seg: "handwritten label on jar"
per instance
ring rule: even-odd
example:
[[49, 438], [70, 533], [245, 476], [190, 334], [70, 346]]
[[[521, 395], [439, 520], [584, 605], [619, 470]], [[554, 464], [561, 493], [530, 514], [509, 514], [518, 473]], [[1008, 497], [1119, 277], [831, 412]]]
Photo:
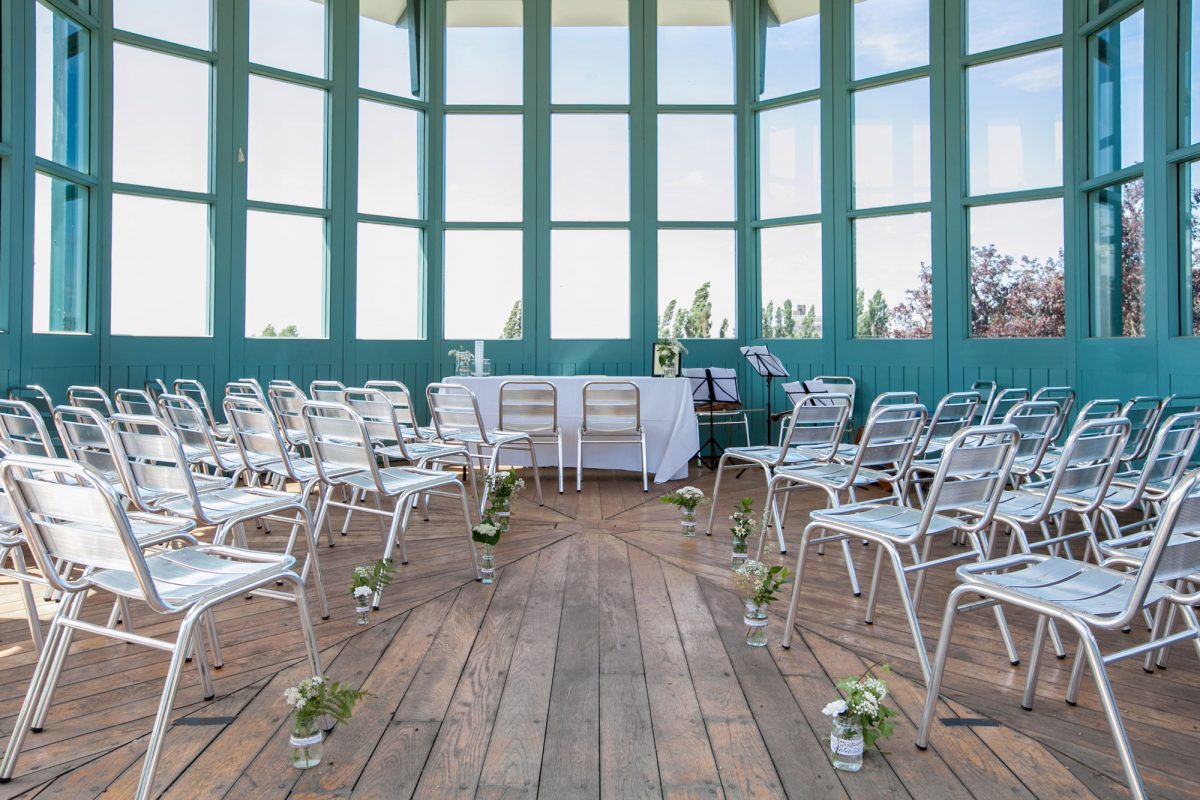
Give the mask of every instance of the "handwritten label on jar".
[[863, 755], [864, 749], [864, 740], [860, 737], [846, 739], [833, 736], [830, 740], [830, 744], [831, 750], [834, 754], [844, 756], [859, 756]]

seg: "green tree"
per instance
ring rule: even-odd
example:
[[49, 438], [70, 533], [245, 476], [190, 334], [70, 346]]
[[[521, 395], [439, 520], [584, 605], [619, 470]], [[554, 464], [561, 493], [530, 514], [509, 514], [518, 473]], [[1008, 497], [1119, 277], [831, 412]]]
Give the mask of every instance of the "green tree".
[[272, 323], [268, 323], [264, 328], [260, 335], [262, 337], [277, 337], [278, 335], [275, 327]]
[[678, 339], [686, 336], [686, 327], [688, 319], [688, 314], [687, 310], [681, 307], [677, 307], [671, 325], [671, 337]]
[[719, 338], [726, 339], [729, 329], [729, 322], [728, 318], [723, 318], [719, 331]]
[[763, 338], [775, 338], [774, 319], [774, 305], [773, 301], [769, 301], [762, 311], [762, 332], [761, 334]]
[[783, 306], [783, 326], [778, 335], [781, 338], [796, 338], [796, 328], [794, 314], [794, 307], [791, 299], [785, 299]]
[[658, 331], [658, 338], [666, 338], [670, 336], [670, 327], [674, 317], [677, 304], [677, 300], [673, 299], [667, 305], [659, 319], [657, 327]]
[[523, 332], [523, 324], [522, 301], [518, 299], [514, 304], [504, 325], [500, 338], [503, 339], [518, 339], [522, 338]]
[[815, 305], [810, 305], [801, 322], [797, 336], [800, 338], [819, 338], [816, 322]]
[[860, 288], [856, 289], [853, 312], [855, 323], [855, 335], [860, 337], [868, 335], [865, 333], [864, 304], [864, 291]]
[[279, 337], [288, 337], [293, 338], [298, 337], [298, 329], [295, 324], [291, 324], [280, 329], [278, 333]]
[[881, 338], [887, 335], [890, 316], [888, 305], [881, 291], [877, 289], [871, 297], [859, 318], [858, 335], [867, 338]]
[[712, 321], [711, 282], [704, 282], [695, 292], [692, 304], [685, 326], [685, 334], [691, 338], [710, 338], [712, 331]]

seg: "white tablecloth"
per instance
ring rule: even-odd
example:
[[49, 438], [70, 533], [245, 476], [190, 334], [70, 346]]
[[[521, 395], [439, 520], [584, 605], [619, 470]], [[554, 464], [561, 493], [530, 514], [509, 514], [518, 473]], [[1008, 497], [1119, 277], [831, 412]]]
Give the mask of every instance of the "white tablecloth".
[[[699, 449], [698, 426], [688, 382], [685, 378], [614, 377], [639, 385], [642, 423], [646, 431], [647, 466], [656, 483], [686, 478], [689, 461]], [[444, 381], [467, 386], [476, 395], [481, 413], [489, 427], [498, 424], [499, 387], [505, 380], [534, 380], [547, 382], [556, 386], [558, 395], [558, 418], [563, 440], [564, 466], [575, 467], [577, 432], [582, 419], [582, 386], [596, 377], [530, 376], [464, 377], [450, 375]], [[640, 456], [637, 444], [584, 444], [584, 466], [588, 468], [605, 468], [640, 472]], [[553, 446], [538, 446], [538, 465], [555, 465], [557, 458]], [[528, 457], [511, 450], [504, 453], [504, 461], [520, 464]]]

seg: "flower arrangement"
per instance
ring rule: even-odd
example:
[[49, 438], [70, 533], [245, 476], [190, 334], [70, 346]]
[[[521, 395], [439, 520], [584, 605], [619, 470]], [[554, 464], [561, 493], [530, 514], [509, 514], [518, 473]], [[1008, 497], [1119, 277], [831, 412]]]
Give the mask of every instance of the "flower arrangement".
[[499, 542], [501, 531], [497, 525], [486, 518], [472, 528], [472, 539], [476, 542], [493, 546]]
[[733, 572], [735, 583], [741, 591], [747, 603], [762, 607], [774, 602], [779, 590], [786, 581], [789, 573], [787, 569], [781, 565], [769, 565], [753, 559], [748, 559]]
[[303, 769], [315, 766], [321, 762], [323, 736], [319, 726], [320, 719], [326, 715], [343, 724], [350, 720], [354, 708], [366, 695], [366, 691], [350, 689], [336, 682], [329, 682], [321, 677], [308, 677], [296, 686], [287, 688], [284, 692], [285, 702], [292, 708], [293, 720], [293, 732], [290, 738], [293, 766]]
[[[898, 715], [897, 711], [882, 704], [888, 693], [886, 683], [872, 674], [874, 665], [860, 676], [844, 678], [836, 685], [845, 698], [832, 701], [825, 706], [822, 713], [829, 717], [855, 718], [861, 726], [864, 746], [868, 748], [876, 745], [878, 739], [890, 737], [894, 729], [894, 723], [889, 720]], [[880, 668], [885, 672], [890, 672], [889, 666], [884, 663]]]
[[669, 338], [660, 338], [655, 341], [655, 348], [656, 358], [660, 369], [664, 369], [675, 364], [680, 354], [687, 354], [688, 352], [685, 346], [676, 338], [671, 337]]
[[693, 511], [700, 505], [711, 502], [704, 494], [702, 490], [695, 487], [684, 487], [678, 490], [663, 495], [660, 499], [663, 503], [674, 505], [683, 509]]
[[462, 375], [466, 375], [470, 373], [470, 367], [474, 360], [474, 352], [464, 349], [452, 349], [448, 351], [448, 355], [455, 359], [458, 374]]
[[507, 505], [525, 485], [523, 479], [519, 478], [515, 471], [510, 470], [502, 473], [496, 473], [488, 478], [492, 509], [496, 509], [500, 506]]
[[390, 559], [381, 559], [371, 567], [359, 566], [354, 569], [351, 577], [350, 592], [354, 599], [358, 616], [358, 624], [367, 624], [371, 598], [384, 587], [392, 583], [394, 572], [393, 564]]
[[493, 548], [508, 529], [510, 516], [510, 502], [524, 486], [524, 482], [515, 471], [510, 470], [492, 475], [487, 480], [489, 495], [489, 503], [480, 523], [474, 526], [471, 532], [472, 540], [483, 545], [483, 551], [480, 557], [480, 581], [485, 584], [495, 583], [495, 572]]

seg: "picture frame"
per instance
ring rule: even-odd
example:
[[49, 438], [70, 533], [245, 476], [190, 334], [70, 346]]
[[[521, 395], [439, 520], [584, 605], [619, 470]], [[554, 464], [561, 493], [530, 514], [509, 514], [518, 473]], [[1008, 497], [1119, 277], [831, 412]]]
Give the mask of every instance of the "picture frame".
[[652, 377], [679, 377], [682, 369], [682, 352], [671, 342], [657, 341], [652, 344]]

